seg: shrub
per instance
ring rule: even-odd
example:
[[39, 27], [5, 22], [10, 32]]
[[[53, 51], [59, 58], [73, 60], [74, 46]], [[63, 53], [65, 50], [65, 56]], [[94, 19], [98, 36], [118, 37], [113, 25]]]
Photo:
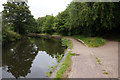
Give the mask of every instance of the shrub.
[[62, 46], [68, 46], [68, 42], [70, 41], [64, 38], [60, 39], [62, 40]]
[[3, 41], [15, 41], [21, 39], [21, 35], [13, 31], [7, 31], [5, 35], [3, 37]]

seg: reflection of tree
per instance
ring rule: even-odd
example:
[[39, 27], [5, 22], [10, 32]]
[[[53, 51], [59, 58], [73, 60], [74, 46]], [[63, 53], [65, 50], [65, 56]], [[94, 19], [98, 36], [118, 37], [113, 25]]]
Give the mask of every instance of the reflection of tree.
[[35, 42], [38, 47], [38, 50], [41, 51], [46, 51], [47, 53], [48, 54], [52, 57], [56, 56], [56, 54], [63, 54], [64, 52], [64, 47], [62, 47], [62, 45], [59, 39], [50, 39], [46, 38], [42, 38], [40, 39], [35, 39], [36, 41]]
[[7, 47], [9, 48], [4, 48], [3, 51], [3, 66], [6, 65], [8, 66], [8, 70], [7, 71], [12, 73], [12, 76], [13, 74], [15, 78], [19, 78], [21, 76], [25, 77], [27, 74], [31, 72], [30, 70], [32, 62], [35, 58], [35, 56], [36, 56], [38, 52], [34, 46], [35, 45], [31, 44], [27, 41], [20, 41], [22, 42], [18, 42], [17, 44], [12, 44], [8, 46]]
[[13, 74], [15, 78], [24, 77], [29, 73], [31, 72], [30, 70], [32, 63], [32, 62], [35, 58], [36, 54], [37, 56], [38, 51], [46, 51], [48, 55], [49, 54], [52, 57], [57, 56], [55, 57], [59, 56], [56, 54], [62, 54], [64, 51], [64, 47], [63, 49], [61, 42], [60, 44], [60, 40], [55, 39], [39, 38], [29, 38], [29, 40], [24, 40], [14, 43], [12, 43], [6, 46], [3, 46], [3, 68], [5, 68], [5, 66], [8, 66], [8, 70], [7, 71], [11, 73], [12, 73], [12, 76]]

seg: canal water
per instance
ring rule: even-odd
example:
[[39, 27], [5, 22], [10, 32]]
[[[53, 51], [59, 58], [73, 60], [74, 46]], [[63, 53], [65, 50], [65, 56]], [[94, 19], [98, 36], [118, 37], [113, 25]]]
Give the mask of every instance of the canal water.
[[57, 62], [58, 56], [64, 53], [65, 47], [62, 47], [62, 44], [60, 39], [54, 39], [39, 37], [40, 38], [36, 37], [33, 38], [29, 37], [28, 39], [24, 39], [20, 41], [12, 43], [10, 43], [5, 46], [3, 46], [2, 51], [2, 77], [5, 78], [17, 78], [15, 79], [22, 78], [47, 78], [46, 72], [47, 72], [51, 71], [50, 66], [53, 66], [57, 64]]

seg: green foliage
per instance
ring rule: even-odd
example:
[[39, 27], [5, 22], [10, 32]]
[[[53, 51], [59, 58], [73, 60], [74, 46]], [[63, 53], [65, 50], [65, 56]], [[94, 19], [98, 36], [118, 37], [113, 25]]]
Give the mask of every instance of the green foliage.
[[71, 56], [75, 56], [74, 55], [73, 53], [68, 53], [66, 57], [64, 62], [62, 64], [59, 70], [57, 71], [56, 78], [63, 78], [63, 75], [67, 69], [69, 69], [72, 61], [71, 60]]
[[70, 45], [69, 49], [72, 49], [73, 46], [72, 41], [69, 40]]
[[99, 61], [99, 65], [102, 65], [101, 61], [100, 63]]
[[[33, 17], [26, 2], [7, 2], [7, 4], [3, 4], [4, 8], [3, 12], [2, 10], [3, 16], [2, 15], [3, 21], [3, 25], [4, 29], [11, 30], [17, 33], [24, 35], [30, 33], [38, 33], [51, 34], [55, 33], [63, 35], [71, 36], [72, 35], [83, 35], [92, 37], [99, 36], [103, 36], [106, 34], [110, 34], [115, 32], [115, 33], [119, 34], [120, 32], [120, 27], [119, 29], [120, 23], [120, 7], [119, 3], [115, 3], [111, 2], [112, 3], [106, 2], [108, 3], [96, 2], [93, 3], [89, 2], [90, 3], [82, 2], [71, 2], [65, 10], [54, 17], [53, 15], [47, 15], [44, 17], [39, 17], [36, 21]], [[94, 47], [101, 46], [98, 44], [102, 44], [104, 41], [99, 40], [101, 39], [95, 40], [98, 38], [90, 39], [90, 38], [87, 40], [85, 40], [87, 45], [88, 44]], [[98, 45], [93, 45], [94, 40], [95, 41], [97, 41]], [[5, 32], [4, 34], [6, 34]]]
[[62, 59], [64, 55], [64, 54], [59, 55], [61, 54], [56, 54], [57, 58], [57, 62], [58, 64], [54, 66], [49, 66], [49, 71], [51, 68], [51, 71], [47, 72], [46, 73], [48, 77], [50, 77], [52, 72], [54, 72], [54, 71], [58, 66], [58, 65]]
[[110, 74], [108, 72], [104, 72], [103, 74]]
[[51, 75], [51, 73], [50, 72], [46, 72], [46, 74], [49, 78]]
[[54, 17], [52, 16], [46, 16], [46, 20], [43, 24], [43, 30], [45, 33], [49, 33], [49, 34], [53, 33], [53, 29]]
[[108, 29], [112, 29], [114, 27], [113, 24], [113, 15], [114, 3], [96, 3], [98, 2], [92, 3], [87, 3], [83, 2], [79, 3], [75, 2], [72, 2], [70, 5], [69, 9], [70, 13], [70, 15], [69, 13], [71, 19], [70, 20], [70, 21], [72, 28], [76, 28], [81, 29], [78, 33], [81, 33], [88, 36], [96, 36], [97, 34], [94, 33], [99, 33], [98, 35], [102, 32], [100, 31], [105, 30], [107, 31]]
[[4, 8], [4, 10], [2, 12], [2, 20], [3, 18], [2, 22], [3, 34], [2, 32], [3, 37], [3, 41], [13, 41], [17, 40], [21, 38], [19, 34], [24, 35], [25, 35], [32, 32], [32, 33], [36, 30], [33, 30], [37, 27], [36, 26], [35, 20], [31, 14], [30, 9], [29, 11], [29, 7], [28, 7], [26, 2], [16, 2], [12, 1], [14, 2], [8, 2], [5, 4], [3, 4]]
[[97, 56], [96, 58], [99, 65], [102, 65], [101, 61]]
[[36, 21], [37, 24], [36, 31], [34, 32], [39, 33], [43, 33], [43, 24], [46, 20], [46, 17], [39, 17]]
[[54, 33], [54, 29], [53, 25], [54, 21], [54, 16], [48, 15], [44, 16], [46, 17], [39, 17], [36, 22], [37, 22], [37, 33], [45, 33], [50, 34]]
[[69, 18], [68, 19], [69, 15], [68, 14], [68, 10], [66, 10], [60, 13], [55, 17], [54, 17], [50, 15], [46, 15], [48, 16], [38, 18], [36, 22], [37, 22], [37, 25], [38, 33], [49, 33], [47, 34], [58, 33], [64, 35], [70, 35], [69, 26], [69, 25], [67, 21]]
[[96, 38], [90, 38], [86, 39], [85, 43], [88, 44], [89, 47], [98, 47], [104, 45], [106, 42], [104, 39], [95, 37]]
[[54, 66], [52, 66], [52, 72], [55, 71], [55, 70], [58, 66], [58, 64]]
[[98, 59], [98, 57], [95, 58]]
[[56, 55], [57, 57], [57, 62], [59, 63], [62, 59], [64, 55], [65, 54], [58, 55], [60, 54]]
[[70, 26], [69, 27], [68, 21], [69, 17], [68, 10], [67, 8], [66, 10], [60, 13], [55, 17], [54, 24], [54, 30], [58, 33], [64, 35], [68, 35]]
[[101, 62], [99, 58], [97, 61], [97, 62]]
[[26, 34], [32, 31], [33, 31], [33, 25], [35, 28], [35, 21], [32, 15], [31, 14], [30, 9], [29, 11], [29, 7], [28, 7], [26, 2], [7, 2], [7, 4], [3, 4], [4, 8], [5, 9], [1, 12], [3, 12], [3, 17], [2, 15], [3, 19], [3, 27], [5, 24], [9, 26], [10, 24], [11, 26], [9, 27], [12, 27], [13, 31], [17, 32], [18, 33], [24, 35], [22, 34]]
[[62, 40], [62, 46], [68, 46], [68, 42], [70, 41], [64, 38], [60, 39]]
[[102, 71], [107, 71], [104, 69], [102, 69]]
[[103, 74], [109, 74], [109, 73], [105, 71], [107, 70], [102, 69], [103, 72], [104, 70]]
[[8, 27], [8, 25], [4, 23], [4, 25], [2, 27], [2, 41], [4, 42], [15, 41], [21, 39], [21, 36], [17, 33], [13, 31], [12, 30], [11, 26], [9, 25]]
[[56, 36], [54, 35], [58, 36], [59, 34], [60, 33], [56, 33], [56, 32], [51, 35]]
[[95, 37], [91, 37], [79, 36], [73, 36], [71, 37], [76, 38], [84, 41], [86, 45], [87, 43], [88, 47], [98, 47], [104, 45], [106, 42], [107, 41], [101, 38]]
[[11, 41], [15, 41], [21, 39], [21, 37], [18, 33], [11, 31], [7, 31], [3, 36], [3, 41], [8, 41], [6, 42]]
[[58, 14], [54, 19], [50, 18], [50, 16], [46, 16], [43, 18], [38, 19], [38, 21], [37, 23], [41, 25], [37, 28], [39, 28], [38, 30], [43, 33], [49, 33], [49, 34], [54, 32], [57, 33], [64, 35], [68, 35], [69, 36], [74, 35], [78, 35], [93, 36], [104, 36], [104, 34], [108, 34], [116, 31], [118, 33], [120, 32], [120, 28], [118, 27], [120, 24], [120, 12], [119, 7], [120, 9], [119, 3], [112, 3], [106, 2], [108, 3], [96, 2], [92, 3], [80, 2], [81, 3], [75, 2], [71, 2], [66, 9], [66, 10]]

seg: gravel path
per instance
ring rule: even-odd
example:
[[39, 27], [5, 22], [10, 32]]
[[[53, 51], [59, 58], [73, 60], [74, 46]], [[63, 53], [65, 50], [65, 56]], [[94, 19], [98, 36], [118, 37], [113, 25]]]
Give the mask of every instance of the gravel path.
[[[72, 38], [66, 37], [71, 40], [73, 44], [73, 47], [72, 52], [80, 55], [78, 56], [74, 56], [71, 58], [72, 60], [71, 70], [68, 77], [71, 78], [117, 78], [118, 76], [118, 42], [108, 41], [104, 46], [96, 48], [89, 48], [84, 46], [83, 44], [76, 40]], [[103, 65], [99, 65], [97, 62], [96, 56], [97, 57], [101, 60], [102, 64]], [[108, 74], [103, 74], [104, 72], [108, 72]], [[104, 70], [106, 71], [103, 71]]]

